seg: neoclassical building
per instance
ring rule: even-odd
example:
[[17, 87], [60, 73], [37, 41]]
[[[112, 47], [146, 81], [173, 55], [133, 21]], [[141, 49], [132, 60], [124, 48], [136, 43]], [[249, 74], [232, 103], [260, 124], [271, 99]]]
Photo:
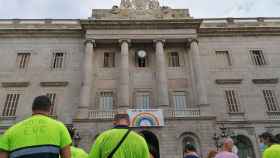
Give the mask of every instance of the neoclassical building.
[[137, 116], [133, 128], [144, 136], [149, 144], [153, 145], [159, 150], [157, 158], [183, 158], [183, 146], [188, 143], [194, 143], [202, 157], [206, 157], [208, 150], [216, 148], [213, 138], [215, 134], [221, 134], [220, 127], [224, 127], [226, 133], [234, 136], [241, 158], [261, 158], [258, 146], [258, 135], [266, 130], [276, 134], [280, 134], [279, 80], [280, 74], [280, 18], [228, 18], [198, 19], [191, 17], [188, 9], [173, 9], [168, 7], [160, 6], [156, 0], [148, 0], [136, 1], [123, 0], [120, 6], [115, 6], [111, 9], [94, 9], [90, 18], [86, 19], [4, 19], [0, 20], [0, 132], [4, 132], [6, 128], [31, 115], [31, 105], [35, 96], [45, 94], [49, 96], [53, 103], [52, 117], [76, 128], [81, 137], [79, 145], [88, 151], [98, 134], [111, 127], [113, 115], [120, 111], [129, 111]]

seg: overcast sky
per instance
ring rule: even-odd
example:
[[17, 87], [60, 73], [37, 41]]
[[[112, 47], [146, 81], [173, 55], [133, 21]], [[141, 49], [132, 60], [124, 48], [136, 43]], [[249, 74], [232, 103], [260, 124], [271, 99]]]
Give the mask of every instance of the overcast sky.
[[[90, 16], [92, 8], [100, 8], [98, 9], [110, 8], [114, 5], [118, 5], [120, 0], [0, 0], [0, 19], [23, 18], [86, 18]], [[170, 6], [173, 8], [189, 8], [192, 16], [196, 18], [217, 17], [280, 17], [280, 0], [160, 0], [162, 5]]]

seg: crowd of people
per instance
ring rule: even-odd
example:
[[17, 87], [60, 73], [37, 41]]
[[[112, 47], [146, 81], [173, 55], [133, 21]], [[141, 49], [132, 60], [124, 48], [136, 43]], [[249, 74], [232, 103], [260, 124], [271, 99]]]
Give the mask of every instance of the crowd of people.
[[[133, 131], [129, 127], [130, 122], [128, 114], [124, 113], [119, 113], [115, 115], [113, 123], [114, 127], [104, 132], [98, 136], [88, 154], [82, 149], [72, 146], [72, 140], [74, 136], [74, 130], [70, 128], [67, 129], [63, 123], [48, 117], [51, 109], [51, 102], [47, 96], [39, 96], [34, 99], [32, 106], [32, 116], [16, 124], [5, 131], [4, 135], [0, 135], [0, 158], [79, 158], [156, 158], [157, 152], [155, 148], [147, 143], [144, 137]], [[263, 158], [280, 158], [280, 145], [276, 138], [270, 133], [266, 132], [259, 136], [260, 144], [260, 149], [262, 152]], [[223, 145], [221, 151], [213, 150], [209, 151], [207, 158], [239, 158], [234, 148], [234, 141], [230, 138], [224, 138]], [[196, 147], [192, 144], [186, 144], [184, 151], [184, 158], [201, 158], [197, 152]]]

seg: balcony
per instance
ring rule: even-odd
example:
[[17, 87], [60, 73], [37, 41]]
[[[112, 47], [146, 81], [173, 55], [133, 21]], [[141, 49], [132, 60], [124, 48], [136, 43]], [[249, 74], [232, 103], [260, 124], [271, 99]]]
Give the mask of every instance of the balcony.
[[89, 111], [89, 119], [113, 119], [116, 112], [117, 111]]
[[200, 109], [198, 108], [187, 108], [185, 109], [180, 110], [178, 109], [169, 109], [167, 113], [168, 118], [179, 118], [194, 117], [200, 117]]
[[269, 111], [271, 112], [267, 112], [267, 115], [269, 120], [280, 120], [280, 111]]
[[[196, 117], [200, 117], [200, 109], [198, 108], [188, 108], [180, 110], [178, 109], [169, 109], [163, 112], [165, 118], [188, 118], [192, 117], [192, 118]], [[114, 115], [118, 112], [116, 111], [102, 111], [92, 110], [88, 112], [88, 117], [89, 119], [104, 120], [110, 120], [114, 118]], [[154, 112], [159, 110], [157, 109], [133, 109], [133, 111], [138, 112]]]

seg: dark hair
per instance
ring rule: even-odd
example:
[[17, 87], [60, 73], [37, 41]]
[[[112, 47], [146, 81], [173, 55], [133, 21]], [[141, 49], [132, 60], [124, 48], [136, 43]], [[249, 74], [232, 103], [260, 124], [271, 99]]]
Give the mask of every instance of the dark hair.
[[39, 96], [35, 98], [32, 105], [32, 109], [33, 111], [37, 110], [48, 111], [50, 110], [51, 104], [49, 97], [42, 95], [44, 96]]
[[261, 138], [269, 141], [269, 143], [276, 144], [274, 143], [279, 143], [275, 136], [272, 134], [268, 132], [266, 132], [262, 133], [260, 136], [259, 134], [259, 138]]
[[124, 113], [122, 114], [116, 114], [114, 117], [114, 121], [119, 121], [117, 120], [125, 119], [129, 120], [129, 115]]
[[155, 158], [157, 154], [157, 150], [153, 145], [149, 144], [149, 150], [150, 154], [152, 154]]
[[194, 145], [192, 144], [186, 144], [185, 147], [185, 151], [196, 151], [196, 149]]

